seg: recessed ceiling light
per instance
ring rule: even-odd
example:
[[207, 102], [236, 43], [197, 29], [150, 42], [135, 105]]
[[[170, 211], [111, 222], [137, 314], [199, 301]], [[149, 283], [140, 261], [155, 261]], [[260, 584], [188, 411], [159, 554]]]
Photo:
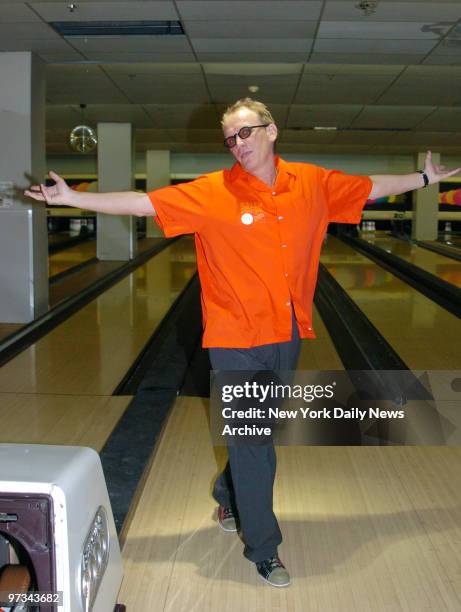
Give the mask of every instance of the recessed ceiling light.
[[250, 85], [249, 84], [248, 89], [251, 93], [255, 93], [259, 91], [259, 86], [255, 85]]
[[313, 128], [314, 130], [323, 131], [334, 131], [338, 129], [336, 126], [314, 126]]

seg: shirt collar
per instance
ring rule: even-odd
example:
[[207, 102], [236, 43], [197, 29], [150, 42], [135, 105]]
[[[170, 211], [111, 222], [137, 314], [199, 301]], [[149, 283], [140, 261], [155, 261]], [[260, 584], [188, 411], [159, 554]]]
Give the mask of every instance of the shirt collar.
[[265, 184], [253, 175], [244, 170], [239, 162], [236, 162], [231, 169], [226, 171], [228, 180], [233, 183], [243, 181], [247, 183], [253, 188], [259, 191], [271, 191], [275, 188], [279, 191], [284, 191], [288, 189], [289, 177], [296, 177], [296, 175], [290, 167], [288, 163], [276, 154], [275, 159], [275, 163], [278, 173], [275, 185], [271, 187]]

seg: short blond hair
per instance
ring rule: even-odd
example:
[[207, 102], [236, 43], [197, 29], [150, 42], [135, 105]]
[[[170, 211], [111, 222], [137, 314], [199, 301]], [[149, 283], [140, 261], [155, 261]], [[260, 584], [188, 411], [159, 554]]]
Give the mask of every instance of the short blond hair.
[[275, 123], [274, 119], [271, 113], [265, 104], [261, 102], [248, 97], [237, 101], [226, 109], [222, 116], [221, 125], [225, 125], [224, 124], [228, 116], [236, 112], [241, 108], [246, 108], [257, 113], [259, 116], [262, 123]]

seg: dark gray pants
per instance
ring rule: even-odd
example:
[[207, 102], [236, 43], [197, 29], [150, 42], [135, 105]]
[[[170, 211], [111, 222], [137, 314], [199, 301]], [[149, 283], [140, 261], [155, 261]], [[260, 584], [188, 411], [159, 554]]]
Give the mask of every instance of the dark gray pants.
[[[273, 510], [273, 488], [276, 470], [276, 456], [273, 444], [258, 446], [229, 445], [228, 450], [229, 459], [224, 470], [217, 479], [214, 486], [213, 497], [222, 506], [231, 507], [239, 519], [241, 530], [245, 544], [244, 555], [253, 562], [261, 561], [277, 554], [277, 547], [282, 541], [281, 532]], [[248, 349], [209, 348], [210, 361], [214, 370], [295, 370], [300, 346], [299, 334], [293, 319], [292, 341], [288, 342], [264, 345]]]

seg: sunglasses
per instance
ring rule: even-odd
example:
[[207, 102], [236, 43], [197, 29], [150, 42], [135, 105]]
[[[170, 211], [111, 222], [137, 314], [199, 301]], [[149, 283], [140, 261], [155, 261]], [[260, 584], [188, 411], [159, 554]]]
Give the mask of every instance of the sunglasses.
[[266, 127], [270, 124], [266, 123], [268, 124], [264, 124], [252, 126], [245, 126], [240, 129], [237, 133], [224, 139], [224, 146], [230, 149], [234, 147], [237, 142], [236, 138], [238, 137], [243, 140], [248, 138], [251, 134], [253, 129], [261, 127]]

